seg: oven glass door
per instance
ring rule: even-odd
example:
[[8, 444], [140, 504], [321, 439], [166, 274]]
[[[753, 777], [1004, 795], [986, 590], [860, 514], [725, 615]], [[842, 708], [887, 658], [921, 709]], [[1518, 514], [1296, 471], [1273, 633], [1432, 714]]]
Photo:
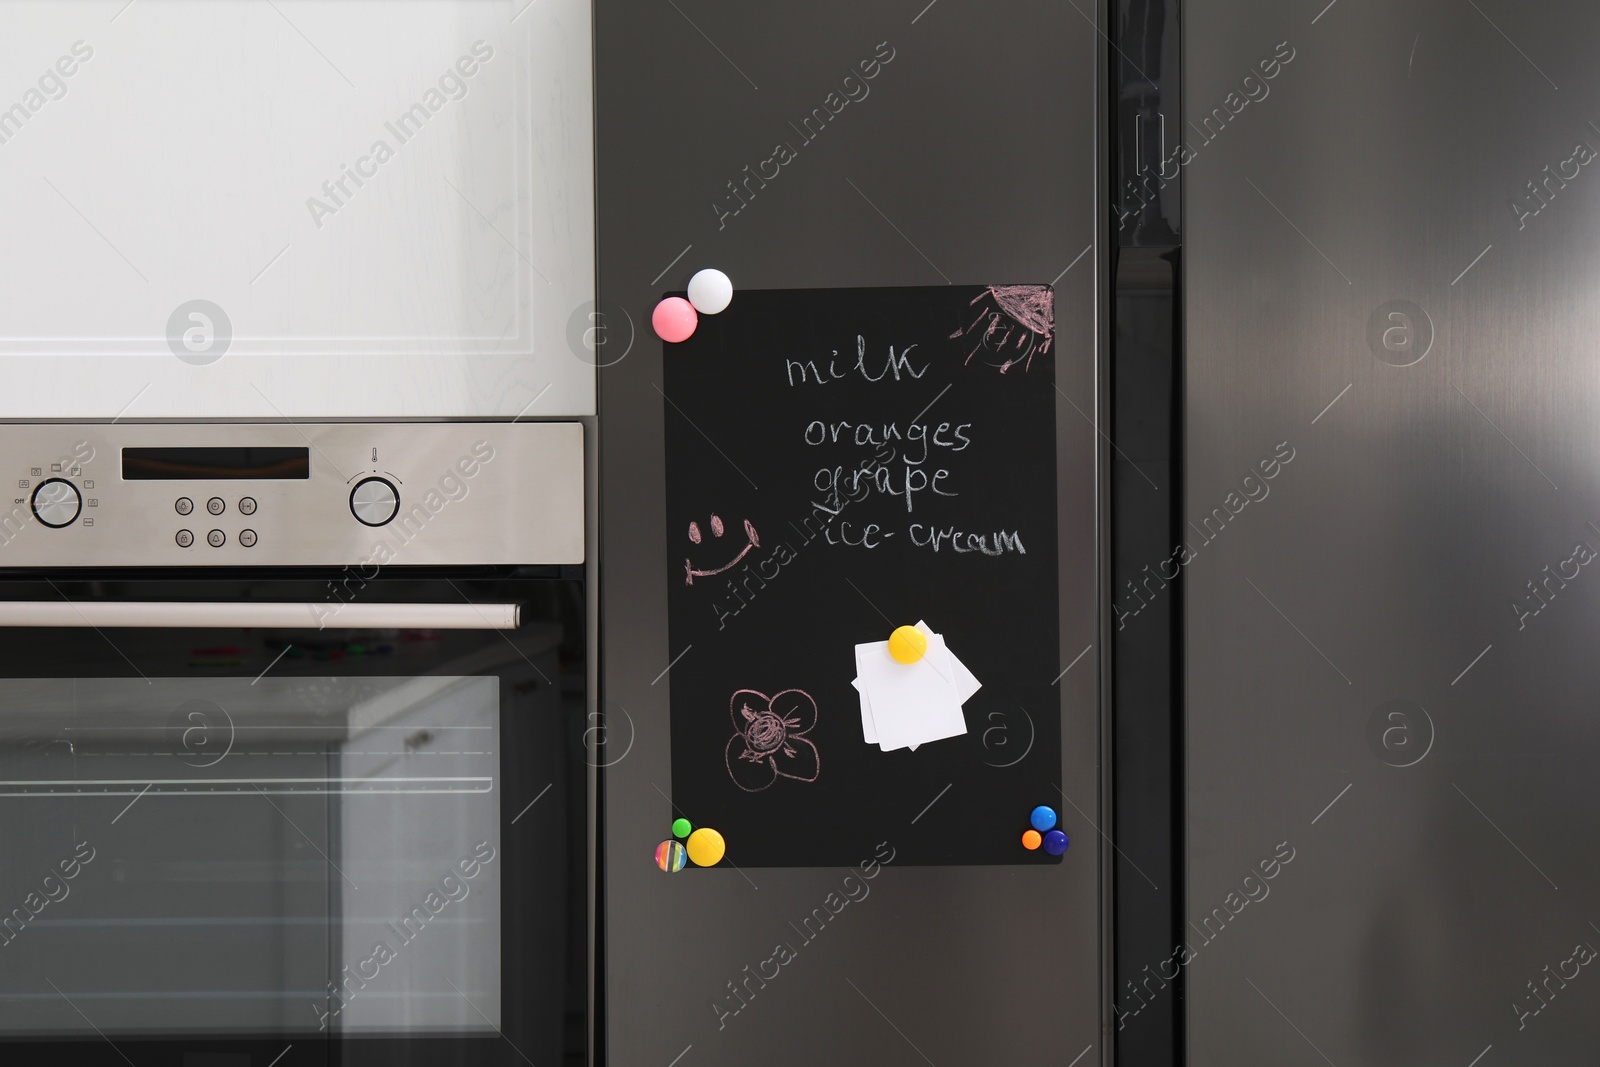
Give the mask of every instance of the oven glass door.
[[[88, 621], [110, 604], [201, 603], [260, 609], [272, 603], [318, 603], [328, 625], [251, 628], [15, 626], [0, 632], [0, 843], [0, 1059], [14, 1063], [70, 1041], [80, 1062], [137, 1062], [168, 1049], [214, 1067], [339, 1063], [560, 1064], [584, 1053], [586, 982], [587, 790], [578, 584], [553, 580], [401, 580], [370, 583], [357, 594], [348, 583], [247, 580], [0, 582], [5, 618], [26, 623], [28, 605], [73, 603]], [[507, 604], [521, 612], [516, 629], [406, 626], [434, 606], [466, 604], [490, 619]], [[345, 599], [393, 617], [341, 630], [338, 607]]]

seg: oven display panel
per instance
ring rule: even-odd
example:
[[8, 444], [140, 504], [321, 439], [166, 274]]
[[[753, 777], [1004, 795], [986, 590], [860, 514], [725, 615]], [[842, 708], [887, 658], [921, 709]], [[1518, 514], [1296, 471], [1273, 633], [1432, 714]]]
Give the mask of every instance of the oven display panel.
[[185, 480], [197, 478], [307, 480], [310, 476], [309, 448], [303, 447], [124, 447], [122, 451], [122, 478], [127, 481]]

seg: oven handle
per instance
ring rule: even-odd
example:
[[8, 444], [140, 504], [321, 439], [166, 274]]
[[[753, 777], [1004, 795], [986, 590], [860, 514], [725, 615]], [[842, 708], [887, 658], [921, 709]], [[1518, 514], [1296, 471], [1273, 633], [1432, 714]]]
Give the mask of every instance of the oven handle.
[[254, 602], [0, 601], [0, 627], [188, 628], [445, 629], [515, 630], [520, 624], [520, 605], [503, 603], [470, 604], [315, 602]]

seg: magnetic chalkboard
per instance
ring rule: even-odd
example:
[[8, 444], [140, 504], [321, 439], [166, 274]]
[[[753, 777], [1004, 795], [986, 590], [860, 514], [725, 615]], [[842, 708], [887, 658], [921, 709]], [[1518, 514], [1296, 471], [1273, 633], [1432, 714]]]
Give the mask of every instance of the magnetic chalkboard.
[[[897, 865], [1048, 863], [1059, 859], [1020, 844], [1034, 805], [1063, 809], [1060, 754], [1054, 339], [1053, 291], [1043, 284], [738, 292], [723, 313], [703, 316], [689, 340], [664, 346], [663, 406], [667, 489], [665, 555], [672, 664], [658, 684], [670, 684], [673, 813], [723, 833], [731, 862], [743, 867], [851, 865], [871, 856], [877, 843], [892, 835]], [[864, 740], [854, 645], [886, 640], [894, 626], [925, 620], [983, 685], [965, 704], [966, 734], [889, 752]], [[777, 749], [744, 736], [752, 706], [785, 735]]]

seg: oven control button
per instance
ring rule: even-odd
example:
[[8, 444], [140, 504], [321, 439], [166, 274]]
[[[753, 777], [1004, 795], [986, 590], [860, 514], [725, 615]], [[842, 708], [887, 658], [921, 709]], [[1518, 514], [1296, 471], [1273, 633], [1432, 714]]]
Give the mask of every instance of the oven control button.
[[255, 546], [257, 542], [257, 535], [255, 531], [250, 529], [245, 529], [240, 532], [238, 536], [238, 541], [241, 546], [248, 548]]
[[389, 523], [397, 513], [399, 505], [398, 492], [394, 485], [384, 478], [370, 477], [357, 483], [351, 493], [349, 503], [352, 513], [357, 520], [368, 526], [377, 527]]
[[42, 525], [52, 528], [61, 528], [69, 525], [77, 519], [82, 507], [82, 500], [78, 490], [72, 483], [60, 478], [51, 478], [40, 483], [32, 494], [32, 511]]
[[192, 546], [194, 542], [194, 535], [190, 530], [186, 529], [179, 530], [175, 537], [176, 544], [182, 548], [187, 548]]
[[221, 497], [214, 497], [207, 501], [207, 511], [213, 516], [222, 514], [227, 506]]
[[193, 512], [194, 505], [192, 500], [187, 497], [179, 497], [175, 503], [175, 510], [180, 515], [188, 515]]
[[244, 497], [238, 503], [238, 507], [240, 512], [245, 515], [253, 515], [257, 509], [257, 503], [255, 499], [251, 497]]
[[207, 536], [207, 543], [214, 548], [223, 546], [226, 540], [226, 536], [224, 532], [217, 529], [212, 529]]

